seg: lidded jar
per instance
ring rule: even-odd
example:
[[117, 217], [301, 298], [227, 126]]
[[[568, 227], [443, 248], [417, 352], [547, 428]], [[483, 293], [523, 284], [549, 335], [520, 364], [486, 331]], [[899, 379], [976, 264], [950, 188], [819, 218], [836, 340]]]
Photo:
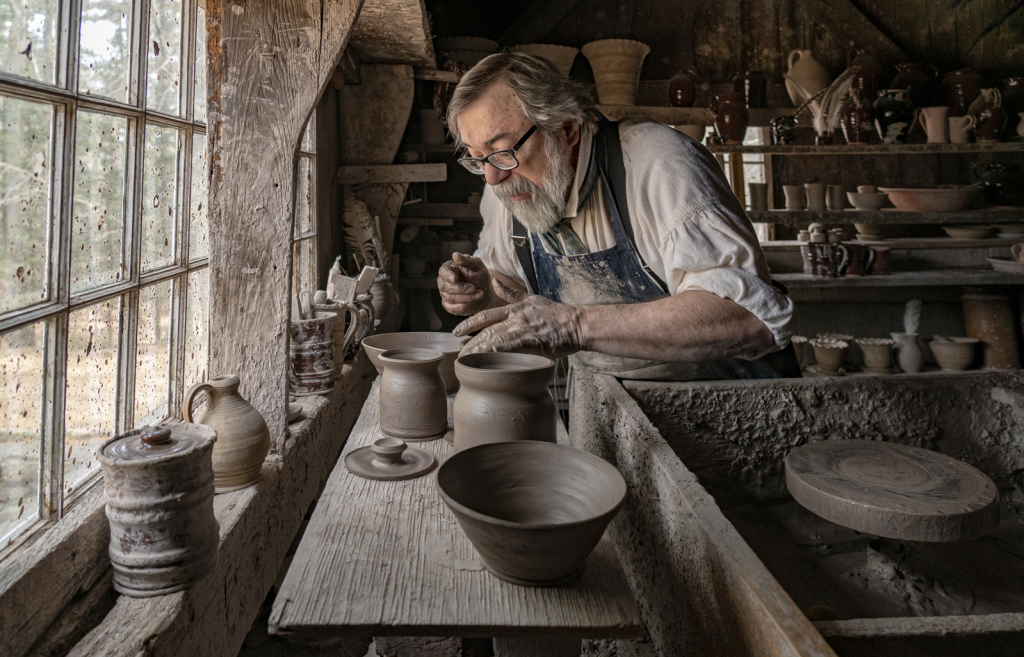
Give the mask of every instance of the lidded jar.
[[431, 440], [440, 437], [446, 432], [448, 424], [447, 399], [446, 387], [440, 369], [444, 354], [438, 350], [417, 348], [401, 348], [384, 351], [378, 358], [383, 368], [380, 386], [380, 429], [385, 436], [411, 441]]
[[550, 359], [536, 355], [497, 352], [465, 355], [456, 360], [455, 373], [461, 384], [453, 405], [455, 449], [460, 450], [486, 443], [531, 440], [554, 443], [556, 439], [557, 414], [555, 404], [548, 387], [553, 379], [555, 363]]
[[182, 423], [133, 430], [106, 441], [98, 451], [98, 459], [102, 463], [106, 512], [110, 527], [109, 555], [114, 571], [113, 586], [119, 593], [132, 597], [147, 597], [167, 594], [190, 587], [212, 568], [216, 560], [220, 531], [213, 510], [214, 483], [211, 455], [217, 436], [215, 429], [201, 425]]

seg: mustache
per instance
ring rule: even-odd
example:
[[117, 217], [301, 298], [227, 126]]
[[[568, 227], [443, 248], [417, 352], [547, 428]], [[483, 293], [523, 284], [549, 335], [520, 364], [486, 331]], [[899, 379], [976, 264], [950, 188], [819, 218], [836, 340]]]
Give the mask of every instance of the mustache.
[[532, 182], [524, 178], [516, 177], [503, 182], [498, 185], [493, 186], [493, 190], [500, 200], [504, 201], [508, 201], [513, 197], [529, 193], [533, 196], [538, 189]]

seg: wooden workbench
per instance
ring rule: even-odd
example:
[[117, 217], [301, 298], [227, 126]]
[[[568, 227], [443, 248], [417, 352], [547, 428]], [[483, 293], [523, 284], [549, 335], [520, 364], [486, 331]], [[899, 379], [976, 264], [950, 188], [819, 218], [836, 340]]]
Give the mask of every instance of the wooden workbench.
[[[436, 491], [436, 472], [409, 481], [389, 482], [365, 480], [349, 473], [342, 464], [346, 453], [382, 438], [379, 429], [379, 378], [374, 384], [335, 469], [329, 479], [275, 601], [269, 623], [271, 633], [315, 637], [357, 634], [416, 636], [465, 636], [494, 637], [498, 654], [579, 655], [581, 638], [635, 638], [643, 635], [643, 624], [621, 565], [607, 535], [590, 556], [580, 580], [555, 588], [520, 587], [500, 580], [485, 571], [468, 539]], [[453, 453], [453, 446], [441, 440], [416, 445], [434, 453], [440, 464]], [[558, 442], [569, 445], [565, 428], [559, 421]]]

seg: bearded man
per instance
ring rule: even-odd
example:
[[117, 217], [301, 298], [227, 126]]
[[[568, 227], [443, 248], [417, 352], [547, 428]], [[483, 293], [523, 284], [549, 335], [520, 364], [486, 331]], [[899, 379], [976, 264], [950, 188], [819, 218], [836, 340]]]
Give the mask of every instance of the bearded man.
[[578, 352], [582, 361], [597, 370], [623, 378], [684, 380], [795, 377], [801, 376], [789, 339], [795, 328], [794, 305], [784, 292], [774, 287], [754, 230], [713, 156], [699, 143], [663, 124], [635, 117], [612, 124], [598, 113], [584, 87], [565, 78], [547, 61], [518, 52], [489, 55], [462, 78], [448, 107], [448, 127], [465, 155], [458, 162], [487, 181], [481, 207], [484, 223], [475, 255], [456, 254], [439, 269], [438, 284], [445, 310], [457, 315], [474, 315], [454, 329], [455, 336], [480, 331], [461, 352], [517, 351], [556, 357]]

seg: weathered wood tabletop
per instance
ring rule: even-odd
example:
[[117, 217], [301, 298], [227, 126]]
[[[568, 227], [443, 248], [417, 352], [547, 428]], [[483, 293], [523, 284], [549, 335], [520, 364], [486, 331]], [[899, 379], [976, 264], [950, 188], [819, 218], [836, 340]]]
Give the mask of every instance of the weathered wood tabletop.
[[[580, 580], [555, 588], [520, 587], [497, 579], [483, 568], [473, 547], [436, 491], [436, 470], [421, 478], [394, 482], [365, 480], [348, 472], [342, 463], [346, 453], [382, 438], [379, 428], [379, 378], [374, 385], [337, 465], [331, 475], [275, 601], [269, 623], [271, 633], [307, 636], [358, 634], [388, 635], [519, 637], [559, 635], [578, 638], [631, 638], [643, 635], [643, 625], [624, 573], [607, 535], [590, 556]], [[444, 440], [415, 444], [434, 453], [440, 466], [454, 451]], [[558, 439], [561, 444], [570, 444], [564, 426], [559, 422]]]

